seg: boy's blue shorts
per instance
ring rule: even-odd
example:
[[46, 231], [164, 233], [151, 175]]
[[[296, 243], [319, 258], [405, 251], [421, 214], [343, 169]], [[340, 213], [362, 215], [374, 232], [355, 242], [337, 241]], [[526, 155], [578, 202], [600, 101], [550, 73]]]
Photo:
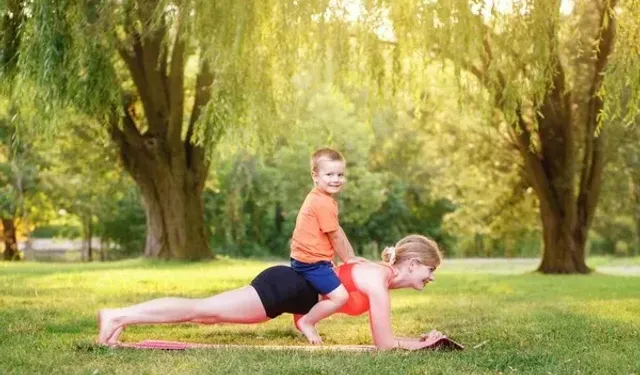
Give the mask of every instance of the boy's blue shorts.
[[334, 271], [332, 263], [328, 261], [322, 261], [314, 263], [306, 263], [298, 261], [292, 258], [291, 261], [291, 267], [305, 278], [320, 294], [325, 295], [331, 292], [341, 285], [341, 281], [340, 280]]

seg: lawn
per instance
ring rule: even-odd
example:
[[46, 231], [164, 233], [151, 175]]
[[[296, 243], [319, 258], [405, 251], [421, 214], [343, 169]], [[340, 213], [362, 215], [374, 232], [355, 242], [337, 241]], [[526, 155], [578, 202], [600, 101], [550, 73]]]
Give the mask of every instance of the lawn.
[[[105, 264], [0, 263], [0, 374], [373, 374], [640, 374], [640, 277], [596, 273], [589, 276], [544, 276], [528, 272], [521, 263], [515, 272], [505, 272], [505, 263], [468, 264], [457, 260], [448, 270], [446, 263], [436, 274], [436, 282], [421, 291], [392, 291], [394, 331], [400, 336], [414, 336], [434, 328], [440, 329], [468, 347], [463, 352], [403, 352], [353, 353], [246, 350], [199, 350], [172, 352], [104, 348], [92, 344], [97, 333], [95, 315], [98, 308], [126, 305], [162, 296], [202, 297], [247, 284], [253, 276], [270, 264], [256, 261], [228, 260], [200, 263], [170, 263], [132, 260]], [[207, 326], [186, 324], [129, 327], [122, 336], [123, 341], [158, 339], [213, 343], [260, 344], [305, 344], [303, 339], [294, 329], [289, 315], [264, 324], [252, 326], [227, 325]], [[320, 323], [319, 330], [326, 344], [371, 344], [367, 318], [337, 316]], [[622, 261], [600, 258], [589, 262], [599, 267], [625, 265]], [[640, 262], [636, 259], [628, 262], [637, 266]]]

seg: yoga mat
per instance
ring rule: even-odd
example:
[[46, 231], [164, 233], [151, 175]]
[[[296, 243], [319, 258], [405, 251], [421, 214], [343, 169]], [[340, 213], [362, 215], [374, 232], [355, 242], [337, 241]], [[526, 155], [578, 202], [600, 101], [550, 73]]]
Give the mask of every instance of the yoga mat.
[[[118, 347], [141, 349], [172, 350], [203, 349], [245, 349], [249, 348], [253, 349], [276, 350], [329, 351], [368, 352], [377, 350], [374, 345], [330, 345], [326, 346], [314, 345], [245, 345], [223, 344], [208, 344], [155, 340], [145, 340], [137, 343], [119, 343]], [[463, 350], [464, 346], [444, 336], [433, 344], [421, 350]]]

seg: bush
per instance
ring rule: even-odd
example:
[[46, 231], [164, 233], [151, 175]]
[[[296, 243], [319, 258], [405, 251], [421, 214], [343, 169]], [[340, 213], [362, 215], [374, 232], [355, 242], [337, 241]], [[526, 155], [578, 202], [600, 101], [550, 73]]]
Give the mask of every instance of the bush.
[[47, 238], [80, 238], [82, 235], [82, 229], [80, 226], [70, 225], [42, 225], [35, 228], [29, 235], [30, 238], [38, 238], [42, 239]]

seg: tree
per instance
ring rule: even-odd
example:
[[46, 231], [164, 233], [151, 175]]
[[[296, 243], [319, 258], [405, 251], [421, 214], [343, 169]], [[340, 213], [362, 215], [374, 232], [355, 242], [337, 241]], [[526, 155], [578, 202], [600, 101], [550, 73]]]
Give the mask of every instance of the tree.
[[43, 108], [51, 113], [59, 106], [71, 105], [104, 124], [118, 150], [124, 167], [137, 183], [143, 199], [147, 226], [145, 253], [148, 257], [172, 259], [202, 259], [212, 255], [204, 222], [202, 193], [209, 167], [207, 158], [222, 133], [248, 125], [262, 124], [269, 129], [270, 114], [275, 113], [277, 99], [287, 96], [287, 80], [295, 71], [296, 46], [305, 22], [312, 22], [312, 7], [277, 1], [235, 2], [227, 4], [196, 0], [126, 0], [93, 2], [73, 1], [31, 2], [26, 13], [19, 65], [23, 80], [35, 83], [40, 89]]
[[300, 85], [296, 95], [299, 109], [290, 111], [290, 117], [283, 120], [295, 122], [296, 126], [287, 137], [281, 137], [277, 145], [259, 150], [242, 148], [238, 150], [229, 150], [223, 146], [238, 144], [232, 137], [226, 137], [216, 159], [215, 173], [210, 185], [215, 192], [210, 195], [217, 204], [210, 212], [213, 219], [212, 228], [218, 245], [226, 246], [225, 251], [240, 256], [255, 255], [259, 252], [283, 255], [288, 252], [287, 244], [291, 237], [297, 213], [306, 195], [312, 186], [309, 167], [309, 157], [316, 148], [330, 146], [341, 150], [347, 160], [347, 189], [337, 197], [341, 205], [340, 221], [355, 248], [359, 248], [353, 233], [362, 230], [368, 219], [381, 206], [389, 176], [385, 173], [371, 171], [369, 167], [369, 152], [373, 145], [371, 129], [358, 113], [356, 108], [345, 95], [329, 85], [320, 84], [319, 88], [312, 85]]
[[[2, 191], [0, 203], [0, 213], [4, 230], [5, 249], [4, 254], [4, 260], [18, 260], [19, 256], [16, 234], [15, 217], [23, 197], [24, 179], [22, 158], [23, 146], [15, 137], [15, 125], [14, 121], [16, 110], [13, 103], [3, 103], [0, 109], [0, 143], [3, 147], [3, 159], [0, 163], [0, 187]], [[1, 12], [0, 28], [2, 32], [2, 44], [0, 48], [0, 77], [2, 81], [0, 95], [7, 94], [11, 98], [11, 89], [7, 90], [12, 84], [19, 55], [19, 48], [21, 40], [20, 28], [22, 21], [24, 3], [20, 0], [8, 0], [3, 6], [7, 7]]]
[[21, 204], [23, 192], [22, 189], [22, 181], [19, 164], [16, 159], [12, 154], [12, 148], [5, 145], [10, 145], [12, 141], [8, 135], [3, 123], [3, 127], [0, 131], [0, 139], [3, 145], [2, 156], [4, 160], [0, 161], [0, 217], [2, 221], [3, 231], [3, 235], [5, 246], [3, 256], [3, 260], [19, 260], [20, 258], [18, 247], [15, 221], [15, 217]]
[[359, 55], [364, 65], [373, 67], [377, 80], [390, 82], [385, 87], [397, 91], [409, 87], [419, 101], [425, 66], [440, 61], [458, 71], [461, 88], [488, 103], [487, 113], [493, 119], [498, 113], [510, 127], [511, 142], [518, 150], [524, 175], [538, 198], [544, 245], [539, 271], [546, 273], [587, 273], [591, 270], [585, 265], [585, 246], [599, 197], [603, 166], [603, 137], [606, 130], [598, 125], [604, 113], [606, 96], [602, 85], [616, 41], [616, 1], [576, 1], [574, 9], [568, 10], [563, 2], [531, 0], [504, 4], [459, 0], [455, 1], [416, 2], [412, 1], [377, 2], [360, 10], [362, 28], [373, 42], [366, 44], [370, 52]]
[[[82, 116], [67, 111], [65, 117], [69, 123], [57, 133], [55, 138], [41, 140], [37, 151], [49, 162], [46, 170], [41, 172], [41, 180], [46, 181], [40, 189], [56, 204], [56, 210], [62, 209], [78, 218], [82, 225], [82, 232], [86, 250], [83, 254], [83, 260], [92, 261], [94, 252], [92, 237], [100, 237], [103, 246], [107, 242], [115, 242], [121, 252], [139, 254], [143, 249], [144, 229], [141, 233], [138, 228], [140, 223], [136, 219], [140, 210], [139, 204], [130, 197], [140, 198], [133, 190], [135, 184], [116, 161], [117, 156], [115, 150], [105, 147], [95, 147], [95, 140], [99, 139], [100, 125]], [[104, 248], [101, 248], [100, 259], [105, 259]]]
[[[640, 116], [630, 116], [629, 122], [624, 122], [617, 118], [608, 119], [609, 135], [606, 140], [606, 157], [608, 161], [604, 171], [602, 204], [597, 213], [594, 228], [605, 241], [610, 251], [620, 254], [637, 255], [640, 249]], [[622, 97], [621, 103], [628, 107], [632, 93], [627, 88], [618, 94]]]
[[23, 214], [25, 196], [33, 190], [37, 182], [38, 169], [35, 157], [31, 151], [29, 145], [16, 135], [16, 126], [9, 120], [19, 118], [18, 114], [9, 115], [0, 109], [0, 217], [2, 221], [5, 247], [3, 260], [20, 260], [18, 248], [16, 220]]

